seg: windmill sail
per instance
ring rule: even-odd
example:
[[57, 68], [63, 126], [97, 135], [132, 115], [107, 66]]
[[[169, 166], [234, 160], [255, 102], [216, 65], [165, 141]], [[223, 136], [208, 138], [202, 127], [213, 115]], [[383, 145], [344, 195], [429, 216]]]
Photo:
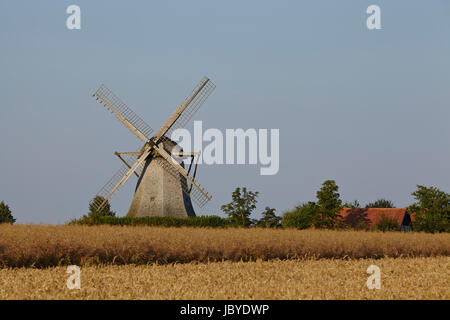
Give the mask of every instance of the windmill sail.
[[110, 200], [110, 195], [115, 187], [127, 173], [129, 169], [124, 163], [120, 168], [113, 176], [102, 188], [97, 194], [94, 199], [93, 201], [94, 207], [96, 210], [100, 210], [103, 205], [103, 203], [106, 199]]
[[126, 175], [134, 164], [138, 161], [138, 157], [135, 155], [123, 155], [123, 157], [126, 161], [128, 165], [124, 164], [119, 169], [113, 176], [102, 188], [96, 195], [93, 202], [95, 210], [100, 210], [104, 205], [111, 197], [117, 189], [116, 187]]
[[149, 140], [153, 131], [153, 129], [146, 123], [123, 102], [109, 89], [104, 85], [102, 84], [100, 88], [95, 92], [93, 96], [97, 99], [97, 101], [104, 104], [106, 108], [115, 114], [116, 118], [120, 121], [132, 132], [139, 138], [145, 142]]
[[[192, 92], [185, 100], [183, 104], [187, 105], [186, 109], [182, 113], [165, 134], [169, 139], [173, 131], [180, 128], [184, 128], [186, 124], [190, 121], [195, 114], [200, 108], [215, 88], [215, 84], [209, 79], [205, 77], [200, 82], [197, 86]], [[202, 89], [197, 93], [197, 92], [200, 87]]]
[[177, 109], [160, 129], [155, 136], [157, 141], [164, 136], [170, 138], [173, 131], [180, 128], [183, 128], [193, 116], [199, 109], [208, 97], [216, 87], [212, 81], [208, 78], [204, 77], [185, 100]]
[[[121, 166], [120, 168], [95, 196], [93, 203], [96, 210], [101, 210], [114, 193], [118, 190], [120, 186], [124, 184], [136, 170], [140, 167], [140, 174], [142, 173], [143, 165], [144, 161], [147, 157], [150, 151], [148, 150], [142, 154], [136, 151], [136, 154], [126, 154], [122, 156], [126, 163]], [[141, 154], [140, 156], [135, 155], [137, 154]]]

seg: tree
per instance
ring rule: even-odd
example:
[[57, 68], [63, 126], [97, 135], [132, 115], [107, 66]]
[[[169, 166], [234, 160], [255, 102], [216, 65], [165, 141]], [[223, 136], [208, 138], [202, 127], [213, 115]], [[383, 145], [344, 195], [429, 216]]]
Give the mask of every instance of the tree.
[[318, 207], [315, 202], [310, 202], [302, 204], [298, 206], [292, 211], [284, 212], [281, 223], [283, 227], [293, 227], [299, 229], [306, 229], [311, 227], [317, 215]]
[[354, 200], [354, 201], [350, 203], [346, 202], [342, 205], [342, 207], [347, 208], [359, 208], [361, 207], [360, 203], [356, 200]]
[[16, 219], [12, 216], [9, 206], [2, 201], [1, 203], [0, 201], [0, 223], [11, 223], [11, 224], [15, 223]]
[[379, 199], [374, 202], [368, 203], [366, 206], [366, 208], [395, 208], [395, 207], [392, 201], [384, 199]]
[[321, 189], [317, 193], [317, 198], [318, 212], [314, 222], [314, 226], [318, 228], [332, 228], [336, 227], [339, 221], [337, 220], [341, 217], [338, 212], [342, 209], [342, 201], [340, 200], [340, 196], [338, 192], [338, 186], [334, 180], [326, 180], [322, 185]]
[[274, 208], [266, 207], [264, 212], [262, 214], [263, 217], [259, 220], [258, 220], [256, 225], [262, 227], [270, 228], [279, 227], [281, 218], [277, 216], [276, 216], [275, 212], [276, 210]]
[[247, 191], [245, 187], [241, 190], [238, 186], [232, 194], [232, 202], [221, 206], [221, 210], [228, 215], [229, 219], [233, 222], [239, 225], [244, 226], [250, 226], [252, 222], [250, 218], [251, 213], [256, 207], [258, 192]]
[[96, 210], [96, 206], [102, 203], [106, 199], [100, 196], [95, 196], [89, 205], [89, 212], [88, 216], [91, 217], [113, 216], [117, 215], [116, 214], [115, 212], [111, 211], [111, 208], [108, 200], [106, 203], [101, 210]]
[[408, 207], [408, 212], [414, 216], [413, 228], [418, 231], [422, 231], [434, 233], [435, 232], [450, 232], [450, 194], [440, 190], [435, 187], [426, 187], [421, 185], [417, 185], [417, 190], [411, 194], [418, 200], [412, 205]]

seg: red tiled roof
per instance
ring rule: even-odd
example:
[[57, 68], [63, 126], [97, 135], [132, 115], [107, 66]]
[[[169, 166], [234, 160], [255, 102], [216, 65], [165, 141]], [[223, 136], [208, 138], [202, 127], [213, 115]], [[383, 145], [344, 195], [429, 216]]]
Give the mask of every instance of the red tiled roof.
[[342, 217], [343, 222], [353, 227], [361, 226], [364, 225], [370, 228], [374, 228], [383, 216], [394, 218], [398, 223], [400, 227], [406, 214], [406, 208], [345, 208], [339, 212]]

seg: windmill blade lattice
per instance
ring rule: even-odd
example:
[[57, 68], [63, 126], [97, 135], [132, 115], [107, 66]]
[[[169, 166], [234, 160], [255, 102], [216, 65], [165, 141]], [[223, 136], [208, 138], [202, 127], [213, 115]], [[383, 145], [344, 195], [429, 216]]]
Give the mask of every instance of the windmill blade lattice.
[[[190, 120], [203, 104], [215, 88], [215, 84], [208, 78], [204, 77], [185, 100], [182, 104], [188, 104], [188, 106], [165, 134], [165, 136], [170, 138], [173, 131], [180, 128], [183, 128]], [[195, 94], [203, 85], [203, 88], [195, 96]]]
[[124, 118], [133, 128], [128, 128], [132, 131], [135, 130], [148, 139], [143, 139], [139, 134], [138, 137], [145, 141], [151, 138], [151, 135], [154, 130], [123, 102], [108, 88], [103, 84], [102, 84], [98, 90], [93, 95], [99, 102], [104, 104], [106, 108]]
[[[106, 184], [102, 188], [97, 194], [93, 201], [93, 206], [95, 210], [100, 210], [105, 199], [110, 200], [114, 189], [117, 185], [127, 173], [129, 171], [129, 167], [127, 165], [123, 164], [120, 168]], [[138, 157], [134, 155], [127, 155], [123, 156], [127, 163], [131, 166], [135, 164], [138, 159]], [[141, 169], [140, 171], [142, 171], [142, 167]]]

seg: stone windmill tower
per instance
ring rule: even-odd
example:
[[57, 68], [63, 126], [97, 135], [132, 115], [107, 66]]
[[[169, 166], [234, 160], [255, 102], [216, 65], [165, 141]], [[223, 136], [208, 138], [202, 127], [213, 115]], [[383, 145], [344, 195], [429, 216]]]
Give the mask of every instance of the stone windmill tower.
[[[162, 126], [156, 134], [152, 136], [153, 129], [148, 125], [127, 106], [112, 92], [103, 84], [93, 95], [95, 99], [113, 113], [118, 120], [134, 134], [145, 143], [137, 152], [116, 152], [123, 165], [98, 193], [95, 198], [94, 206], [97, 210], [101, 210], [111, 197], [131, 176], [135, 175], [138, 179], [134, 196], [127, 216], [169, 216], [180, 217], [195, 216], [191, 200], [201, 207], [211, 199], [211, 195], [195, 180], [199, 153], [191, 152], [185, 152], [174, 142], [169, 137], [174, 130], [184, 127], [214, 89], [215, 85], [206, 76]], [[182, 160], [191, 157], [190, 165], [187, 171]], [[197, 155], [197, 162], [193, 168], [194, 159]]]

